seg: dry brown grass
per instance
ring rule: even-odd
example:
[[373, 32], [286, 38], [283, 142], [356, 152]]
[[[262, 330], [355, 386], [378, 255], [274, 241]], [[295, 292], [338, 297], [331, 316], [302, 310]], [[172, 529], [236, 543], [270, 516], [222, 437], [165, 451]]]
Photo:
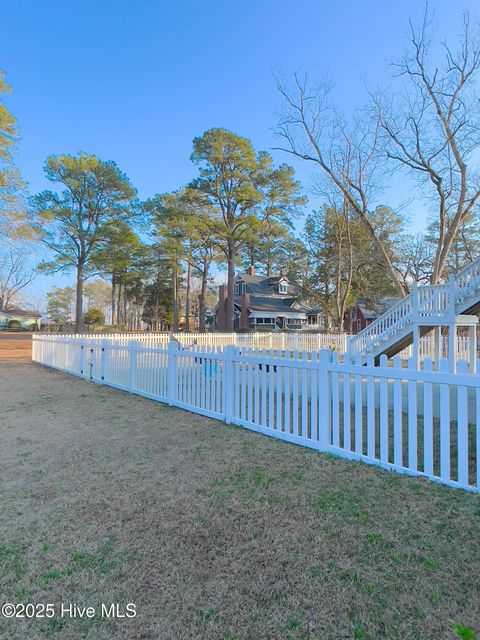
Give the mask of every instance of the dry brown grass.
[[9, 602], [74, 602], [81, 605], [105, 602], [136, 602], [139, 615], [134, 619], [118, 621], [55, 618], [30, 622], [0, 619], [0, 638], [11, 639], [219, 640], [348, 639], [444, 640], [458, 637], [451, 624], [480, 629], [480, 506], [479, 497], [316, 453], [102, 386], [96, 386], [34, 364], [0, 364], [0, 424], [2, 435], [0, 482], [2, 505], [0, 520], [0, 583], [2, 599]]

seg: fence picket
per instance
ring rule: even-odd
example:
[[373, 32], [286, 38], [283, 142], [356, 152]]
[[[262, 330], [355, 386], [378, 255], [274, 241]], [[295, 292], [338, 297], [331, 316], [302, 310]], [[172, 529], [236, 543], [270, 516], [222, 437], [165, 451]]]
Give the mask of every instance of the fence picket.
[[260, 351], [260, 359], [264, 362], [261, 365], [260, 377], [259, 394], [259, 422], [263, 427], [268, 428], [267, 407], [267, 395], [268, 391], [267, 384], [267, 367], [266, 360], [267, 356], [265, 347]]
[[[458, 462], [457, 481], [463, 485], [468, 485], [469, 476], [468, 459], [468, 406], [467, 387], [458, 384], [457, 389], [457, 460]], [[466, 361], [460, 360], [457, 364], [457, 372], [460, 374], [466, 374], [468, 370], [468, 365]]]
[[[375, 458], [375, 379], [371, 374], [367, 379], [366, 403], [367, 409], [367, 455], [371, 458]], [[374, 368], [375, 365], [374, 358], [371, 354], [367, 359], [367, 367]]]
[[[337, 371], [332, 371], [331, 377], [332, 399], [332, 442], [333, 446], [338, 447], [340, 446], [340, 431], [339, 408], [340, 410], [339, 401], [339, 375]], [[332, 361], [338, 365], [338, 354], [334, 353], [332, 356]]]
[[[425, 473], [432, 475], [433, 473], [433, 387], [431, 382], [424, 382], [423, 387], [423, 439], [424, 459], [423, 464]], [[429, 372], [433, 370], [432, 360], [428, 358], [424, 362], [424, 371]]]
[[[345, 372], [343, 376], [343, 446], [347, 451], [351, 451], [351, 379], [349, 374]], [[343, 361], [348, 365], [350, 361], [347, 353]]]
[[[283, 368], [284, 376], [284, 393], [283, 397], [284, 409], [284, 433], [291, 433], [290, 414], [290, 369], [287, 365]], [[286, 360], [289, 356], [285, 355]]]
[[[450, 390], [448, 384], [442, 384], [440, 387], [440, 476], [446, 480], [450, 480], [451, 467], [450, 460], [451, 456], [450, 445]], [[439, 369], [445, 373], [450, 371], [450, 365], [448, 359], [441, 359], [439, 365]]]
[[[407, 386], [408, 404], [408, 467], [411, 469], [416, 471], [418, 467], [418, 423], [417, 400], [417, 382], [414, 380], [408, 380]], [[415, 357], [411, 357], [408, 362], [409, 369], [414, 370], [417, 364]]]
[[[298, 374], [298, 369], [294, 368], [289, 368], [293, 379], [292, 390], [292, 433], [297, 436], [300, 435], [299, 430], [299, 397]], [[298, 350], [295, 347], [291, 360], [299, 360], [299, 355]]]
[[[380, 378], [379, 387], [379, 418], [380, 424], [379, 429], [380, 451], [380, 460], [385, 463], [388, 463], [389, 459], [389, 453], [388, 449], [389, 441], [388, 414], [388, 378], [384, 376]], [[382, 355], [380, 358], [380, 367], [385, 370], [388, 365], [388, 359], [386, 355]]]
[[[394, 405], [394, 464], [397, 466], [403, 466], [403, 419], [402, 396], [402, 380], [398, 378], [395, 378], [393, 383]], [[393, 366], [395, 370], [401, 370], [401, 358], [397, 355], [393, 360]]]
[[[354, 390], [355, 395], [354, 400], [354, 433], [355, 451], [358, 455], [363, 453], [363, 389], [362, 376], [360, 374], [355, 375]], [[360, 367], [361, 364], [361, 359], [358, 355], [355, 359], [355, 364]]]
[[247, 380], [247, 363], [239, 361], [237, 366], [241, 367], [241, 411], [240, 416], [243, 421], [247, 421], [247, 402], [246, 398]]
[[311, 357], [312, 367], [310, 371], [310, 437], [313, 441], [318, 441], [318, 363], [318, 352], [312, 352]]
[[[282, 400], [282, 378], [284, 377], [283, 372], [283, 368], [279, 365], [277, 368], [277, 372], [276, 374], [277, 378], [276, 383], [276, 407], [275, 424], [275, 428], [279, 431], [283, 431], [282, 417], [283, 413]], [[280, 361], [279, 357], [278, 359], [279, 363]]]
[[[301, 434], [302, 438], [306, 438], [308, 429], [308, 409], [309, 397], [307, 385], [307, 374], [308, 372], [306, 368], [303, 368], [301, 372]], [[304, 362], [308, 362], [309, 360], [307, 351], [303, 350], [301, 354], [301, 360]]]

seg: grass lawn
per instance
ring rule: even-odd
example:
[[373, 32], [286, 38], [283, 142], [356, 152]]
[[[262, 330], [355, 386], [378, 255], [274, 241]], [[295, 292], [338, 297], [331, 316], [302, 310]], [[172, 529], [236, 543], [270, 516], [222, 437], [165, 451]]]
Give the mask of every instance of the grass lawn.
[[97, 386], [33, 364], [1, 362], [0, 371], [0, 425], [2, 440], [0, 472], [0, 590], [2, 602], [54, 603], [58, 612], [60, 602], [97, 607], [102, 603], [136, 603], [137, 617], [119, 620], [103, 618], [0, 619], [0, 638], [18, 640], [47, 638], [70, 639], [207, 640], [360, 639], [437, 640], [475, 637], [480, 628], [480, 497], [317, 453], [105, 387]]

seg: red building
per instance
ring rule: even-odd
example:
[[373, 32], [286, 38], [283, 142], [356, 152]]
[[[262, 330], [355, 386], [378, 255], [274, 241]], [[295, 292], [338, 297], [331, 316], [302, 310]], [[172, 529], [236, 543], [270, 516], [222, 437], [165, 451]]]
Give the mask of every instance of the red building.
[[386, 297], [381, 299], [374, 305], [369, 303], [363, 298], [359, 298], [355, 307], [345, 313], [344, 323], [345, 331], [354, 335], [363, 330], [398, 301], [399, 297]]

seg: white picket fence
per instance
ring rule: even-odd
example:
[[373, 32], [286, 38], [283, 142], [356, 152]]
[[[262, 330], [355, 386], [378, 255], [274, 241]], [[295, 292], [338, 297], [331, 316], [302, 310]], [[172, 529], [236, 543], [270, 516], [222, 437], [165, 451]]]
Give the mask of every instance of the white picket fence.
[[[428, 358], [433, 359], [435, 354], [435, 343], [433, 335], [427, 335], [420, 338], [420, 345], [419, 354], [421, 359]], [[470, 345], [469, 338], [465, 336], [457, 336], [457, 355], [459, 359], [469, 360], [469, 353]], [[441, 345], [442, 357], [448, 357], [448, 336], [442, 336]], [[413, 355], [413, 347], [410, 345], [399, 353], [400, 357], [403, 359], [407, 359]], [[477, 357], [480, 355], [477, 347]]]
[[[313, 351], [328, 348], [336, 351], [341, 354], [346, 353], [348, 334], [314, 333], [304, 333], [298, 332], [294, 333], [272, 332], [235, 333], [149, 333], [102, 334], [82, 334], [68, 335], [69, 338], [79, 340], [106, 340], [119, 342], [138, 341], [143, 344], [158, 345], [165, 345], [172, 340], [176, 341], [180, 344], [186, 346], [222, 347], [231, 345], [239, 347], [246, 347], [262, 349]], [[60, 334], [43, 334], [55, 341]]]
[[340, 363], [338, 354], [329, 350], [305, 352], [228, 347], [182, 346], [175, 342], [154, 345], [138, 341], [63, 337], [33, 336], [33, 360], [63, 371], [278, 438], [350, 459], [359, 460], [403, 473], [424, 476], [451, 486], [478, 492], [480, 487], [480, 377], [467, 373], [467, 363], [459, 361], [456, 374], [450, 373], [448, 360], [441, 360], [439, 371], [433, 371], [431, 359], [424, 360], [423, 369], [416, 369], [412, 358], [408, 368], [402, 368], [401, 357], [394, 358], [392, 368], [384, 355], [377, 367], [371, 358], [366, 366], [350, 362], [346, 356]]
[[[351, 337], [347, 334], [311, 333], [277, 333], [271, 332], [241, 333], [145, 333], [103, 334], [71, 334], [67, 335], [53, 334], [45, 334], [41, 336], [54, 341], [67, 337], [73, 340], [92, 340], [99, 341], [106, 340], [124, 344], [134, 340], [149, 346], [167, 345], [172, 339], [183, 346], [221, 347], [230, 346], [293, 351], [317, 351], [323, 349], [332, 349], [342, 356], [348, 349], [348, 343]], [[431, 334], [420, 338], [420, 358], [434, 358], [435, 350], [434, 338]], [[469, 361], [469, 337], [457, 336], [457, 357]], [[402, 359], [406, 360], [413, 355], [412, 345], [402, 350], [399, 354]], [[442, 336], [442, 352], [444, 357], [448, 357], [448, 337]]]

